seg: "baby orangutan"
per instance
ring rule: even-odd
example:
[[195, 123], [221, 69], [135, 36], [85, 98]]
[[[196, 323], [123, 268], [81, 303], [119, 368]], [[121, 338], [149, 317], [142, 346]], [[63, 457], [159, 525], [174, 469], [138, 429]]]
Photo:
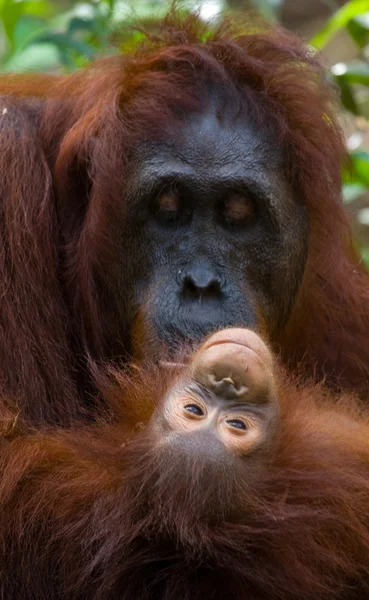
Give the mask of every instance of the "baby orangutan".
[[[254, 332], [244, 329], [227, 329], [210, 336], [185, 364], [171, 364], [148, 373], [139, 368], [135, 377], [116, 374], [116, 385], [104, 384], [112, 415], [75, 436], [73, 431], [26, 432], [20, 421], [4, 437], [1, 459], [1, 487], [0, 522], [0, 598], [29, 600], [224, 600], [362, 600], [369, 597], [369, 418], [352, 396], [334, 400], [318, 386], [298, 388], [286, 383], [267, 346]], [[14, 445], [24, 449], [15, 462]]]

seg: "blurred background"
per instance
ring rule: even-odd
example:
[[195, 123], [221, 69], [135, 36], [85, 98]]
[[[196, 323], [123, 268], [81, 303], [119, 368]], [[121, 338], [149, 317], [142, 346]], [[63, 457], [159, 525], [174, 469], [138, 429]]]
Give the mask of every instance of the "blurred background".
[[[241, 0], [189, 0], [180, 3], [184, 9], [198, 9], [203, 19], [216, 19], [223, 14], [237, 15], [237, 11], [252, 11], [301, 35], [310, 46], [321, 52], [331, 78], [339, 87], [341, 102], [339, 117], [345, 132], [347, 145], [352, 159], [351, 169], [342, 173], [344, 202], [353, 226], [355, 239], [365, 262], [369, 265], [369, 0]], [[83, 67], [99, 56], [124, 50], [125, 44], [135, 44], [138, 38], [133, 34], [121, 40], [122, 47], [111, 45], [116, 33], [139, 18], [148, 22], [165, 13], [169, 3], [164, 0], [98, 0], [82, 1], [60, 0], [0, 0], [0, 72], [31, 72], [35, 71], [70, 72]]]

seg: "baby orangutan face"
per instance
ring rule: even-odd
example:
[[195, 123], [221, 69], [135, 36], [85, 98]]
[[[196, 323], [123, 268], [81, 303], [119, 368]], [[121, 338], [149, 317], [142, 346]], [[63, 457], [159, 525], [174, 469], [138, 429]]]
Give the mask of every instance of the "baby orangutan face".
[[223, 330], [211, 336], [193, 356], [185, 375], [180, 378], [164, 399], [163, 403], [156, 411], [153, 418], [153, 426], [157, 433], [161, 444], [180, 447], [184, 453], [199, 452], [211, 459], [221, 460], [224, 453], [243, 458], [269, 449], [274, 437], [279, 411], [272, 371], [272, 357], [267, 347], [255, 333], [249, 330], [236, 328]]
[[[271, 353], [258, 335], [248, 329], [224, 329], [211, 336], [191, 357], [188, 364], [177, 365], [180, 370], [176, 379], [170, 383], [144, 431], [136, 439], [138, 446], [137, 456], [129, 454], [127, 460], [130, 465], [135, 464], [136, 489], [144, 490], [147, 504], [143, 514], [149, 515], [149, 530], [168, 535], [187, 544], [191, 540], [203, 540], [204, 527], [215, 522], [241, 522], [253, 510], [252, 504], [256, 489], [263, 479], [262, 474], [273, 456], [279, 419], [279, 405], [275, 387]], [[129, 451], [136, 451], [134, 442]]]

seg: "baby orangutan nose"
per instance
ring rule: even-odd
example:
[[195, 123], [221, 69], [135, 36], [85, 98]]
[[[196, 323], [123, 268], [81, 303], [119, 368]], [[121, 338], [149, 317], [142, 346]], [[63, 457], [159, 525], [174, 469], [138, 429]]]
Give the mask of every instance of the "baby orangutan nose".
[[278, 422], [279, 407], [273, 375], [273, 365], [271, 353], [259, 336], [248, 329], [235, 328], [223, 330], [211, 336], [192, 357], [186, 376], [182, 376], [164, 400], [164, 405], [159, 410], [161, 416], [157, 422], [162, 424], [164, 436], [167, 440], [180, 437], [184, 447], [190, 449], [192, 441], [196, 439], [196, 446], [201, 435], [208, 440], [212, 436], [233, 454], [241, 456], [249, 455], [257, 450], [267, 450], [273, 441]]

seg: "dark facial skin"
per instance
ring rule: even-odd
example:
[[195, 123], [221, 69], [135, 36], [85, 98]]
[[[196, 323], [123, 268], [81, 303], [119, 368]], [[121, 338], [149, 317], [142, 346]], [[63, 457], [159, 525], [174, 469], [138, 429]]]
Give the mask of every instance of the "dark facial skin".
[[[283, 172], [283, 155], [271, 132], [263, 129], [225, 109], [221, 111], [211, 105], [205, 113], [189, 115], [180, 127], [166, 132], [165, 141], [143, 143], [138, 148], [133, 161], [132, 178], [128, 185], [128, 212], [124, 229], [131, 236], [123, 241], [129, 246], [133, 262], [129, 267], [135, 272], [136, 286], [132, 293], [137, 314], [141, 315], [141, 328], [135, 344], [143, 344], [145, 355], [152, 353], [155, 338], [170, 352], [174, 352], [179, 342], [195, 343], [211, 332], [229, 326], [244, 326], [258, 330], [262, 328], [272, 336], [287, 319], [303, 273], [306, 255], [308, 230], [307, 219], [302, 203], [297, 200]], [[142, 330], [152, 332], [143, 339]]]

